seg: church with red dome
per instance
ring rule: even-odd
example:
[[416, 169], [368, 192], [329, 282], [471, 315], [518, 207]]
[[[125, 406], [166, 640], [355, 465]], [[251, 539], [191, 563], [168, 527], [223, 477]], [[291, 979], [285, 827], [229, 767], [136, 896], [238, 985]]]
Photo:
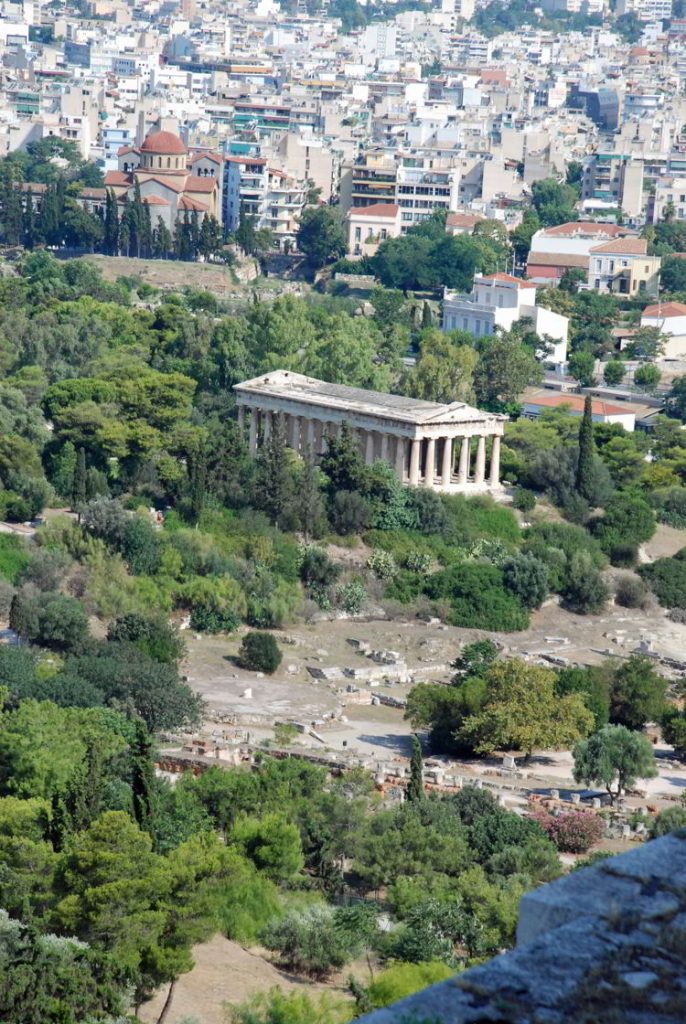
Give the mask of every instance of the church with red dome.
[[221, 221], [221, 174], [222, 158], [213, 152], [190, 152], [180, 137], [172, 131], [159, 127], [149, 133], [139, 147], [124, 147], [118, 151], [119, 170], [106, 172], [105, 187], [113, 191], [120, 204], [133, 200], [137, 183], [142, 201], [149, 206], [153, 228], [161, 220], [172, 233], [177, 219], [196, 213], [200, 224], [207, 214]]

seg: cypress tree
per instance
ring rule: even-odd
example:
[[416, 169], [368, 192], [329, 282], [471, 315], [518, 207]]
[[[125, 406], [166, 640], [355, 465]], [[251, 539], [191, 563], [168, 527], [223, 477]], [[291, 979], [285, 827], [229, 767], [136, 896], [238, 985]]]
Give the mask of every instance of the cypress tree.
[[36, 229], [35, 210], [31, 190], [27, 192], [23, 218], [23, 243], [26, 249], [31, 250], [34, 248], [36, 237]]
[[189, 454], [188, 459], [189, 494], [189, 509], [192, 522], [197, 525], [201, 516], [205, 503], [207, 491], [207, 459], [204, 451], [199, 450]]
[[154, 791], [155, 785], [153, 751], [153, 746], [151, 738], [146, 726], [142, 719], [136, 719], [134, 723], [135, 727], [135, 736], [131, 748], [131, 782], [134, 816], [140, 828], [148, 833], [153, 834], [154, 800]]
[[104, 248], [106, 253], [110, 255], [117, 255], [119, 246], [119, 220], [116, 196], [112, 189], [108, 189], [106, 195], [106, 202], [104, 228]]
[[590, 500], [592, 495], [593, 461], [594, 446], [593, 435], [592, 404], [591, 396], [587, 395], [585, 399], [583, 416], [579, 431], [578, 452], [578, 460], [575, 484], [577, 492], [586, 500]]
[[87, 470], [85, 449], [81, 446], [78, 450], [75, 470], [74, 474], [73, 497], [73, 508], [78, 511], [82, 508], [86, 501], [87, 483]]
[[279, 418], [275, 417], [273, 427], [268, 439], [258, 453], [255, 495], [255, 500], [258, 505], [268, 516], [273, 525], [279, 526], [284, 514], [292, 509], [293, 497], [293, 477], [287, 452], [283, 426]]
[[153, 235], [153, 255], [157, 258], [168, 259], [173, 246], [173, 239], [169, 230], [161, 217], [158, 217], [158, 223]]
[[410, 779], [407, 791], [407, 800], [410, 802], [415, 802], [423, 799], [425, 795], [424, 791], [423, 776], [423, 760], [420, 742], [417, 736], [413, 734], [412, 741], [412, 750], [410, 766]]
[[423, 329], [433, 326], [433, 317], [429, 303], [425, 300], [423, 304], [421, 325], [422, 329]]

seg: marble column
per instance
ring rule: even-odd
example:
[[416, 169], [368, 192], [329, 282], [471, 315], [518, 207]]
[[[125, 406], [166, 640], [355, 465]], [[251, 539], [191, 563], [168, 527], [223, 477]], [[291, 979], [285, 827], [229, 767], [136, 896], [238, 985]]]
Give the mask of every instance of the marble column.
[[500, 451], [501, 439], [499, 435], [495, 435], [492, 440], [492, 447], [489, 484], [493, 487], [499, 486], [500, 460]]
[[257, 449], [258, 421], [259, 413], [257, 409], [253, 408], [252, 407], [251, 412], [249, 432], [249, 451], [254, 454]]
[[300, 447], [301, 423], [301, 416], [292, 415], [290, 419], [289, 442], [294, 451], [298, 452]]
[[444, 488], [450, 485], [452, 476], [453, 456], [453, 443], [452, 438], [445, 438], [443, 442], [442, 467], [441, 476], [441, 484]]
[[398, 437], [396, 439], [395, 462], [395, 467], [396, 473], [400, 482], [404, 484], [405, 475], [406, 442], [404, 438]]
[[263, 418], [262, 431], [262, 441], [263, 445], [267, 443], [271, 435], [272, 429], [272, 411], [267, 410], [262, 413]]
[[424, 481], [424, 487], [433, 488], [435, 481], [436, 444], [435, 438], [428, 438], [426, 447]]
[[367, 466], [371, 465], [374, 461], [375, 439], [375, 435], [373, 431], [370, 430], [366, 432], [365, 451], [365, 462]]
[[467, 483], [469, 473], [470, 453], [471, 439], [465, 436], [462, 440], [460, 453], [458, 477], [458, 482], [461, 486]]
[[315, 428], [315, 435], [314, 448], [315, 452], [318, 456], [323, 454], [326, 446], [325, 441], [325, 423], [320, 420], [314, 420]]
[[417, 486], [419, 481], [421, 442], [419, 439], [415, 439], [411, 441], [409, 477], [409, 482], [411, 486]]
[[304, 443], [307, 447], [311, 456], [314, 455], [316, 446], [316, 420], [312, 418], [308, 418], [306, 422], [305, 440]]
[[486, 450], [486, 439], [483, 435], [478, 437], [475, 474], [475, 484], [479, 485], [483, 484], [485, 476]]
[[389, 453], [389, 435], [385, 433], [381, 433], [380, 450], [380, 457], [382, 461], [387, 462], [389, 461], [388, 455]]
[[245, 423], [245, 406], [239, 404], [237, 411], [238, 426], [241, 433], [244, 431]]

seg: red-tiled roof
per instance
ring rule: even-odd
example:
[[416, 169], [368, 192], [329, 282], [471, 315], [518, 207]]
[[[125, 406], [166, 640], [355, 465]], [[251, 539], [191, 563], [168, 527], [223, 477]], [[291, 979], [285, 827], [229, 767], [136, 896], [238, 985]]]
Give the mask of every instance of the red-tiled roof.
[[452, 212], [447, 214], [446, 222], [446, 226], [469, 228], [473, 228], [476, 224], [485, 219], [485, 218], [477, 214], [468, 214], [456, 212]]
[[[514, 283], [520, 288], [537, 288], [536, 284], [524, 280], [503, 272], [498, 272], [494, 274], [485, 276], [480, 279], [482, 281], [495, 281], [505, 283]], [[478, 283], [475, 279], [475, 284]]]
[[192, 164], [203, 159], [209, 160], [215, 163], [221, 163], [223, 159], [221, 155], [215, 152], [207, 151], [209, 152], [194, 152], [189, 158], [188, 163]]
[[179, 201], [178, 208], [181, 209], [202, 212], [207, 212], [207, 206], [199, 201], [195, 200], [189, 196], [183, 195]]
[[157, 131], [148, 135], [142, 144], [141, 148], [141, 152], [151, 153], [159, 155], [185, 155], [187, 152], [187, 148], [181, 139], [174, 133], [167, 131]]
[[185, 185], [185, 190], [195, 192], [204, 192], [209, 193], [214, 191], [218, 186], [218, 178], [204, 177], [190, 175], [186, 178]]
[[653, 318], [666, 317], [664, 318], [686, 316], [686, 304], [672, 301], [666, 303], [651, 305], [643, 309], [642, 317]]
[[594, 235], [612, 237], [623, 237], [633, 233], [620, 225], [600, 223], [589, 221], [580, 221], [578, 222], [568, 222], [544, 229], [544, 236], [565, 237], [572, 237], [579, 234], [586, 235]]
[[[560, 408], [566, 406], [574, 413], [583, 413], [585, 400], [581, 395], [559, 394], [548, 396], [540, 396], [529, 398], [524, 398], [524, 405], [539, 406], [547, 408]], [[592, 414], [598, 416], [625, 414], [633, 414], [635, 410], [616, 404], [611, 404], [600, 399], [592, 399]]]
[[362, 218], [368, 217], [375, 218], [383, 217], [396, 218], [400, 209], [399, 205], [390, 203], [376, 203], [365, 207], [354, 207], [349, 210], [349, 217]]
[[606, 243], [593, 247], [590, 251], [594, 254], [639, 255], [643, 256], [647, 254], [647, 240], [635, 237], [622, 237]]
[[527, 268], [529, 274], [534, 266], [547, 267], [577, 267], [583, 269], [588, 269], [589, 261], [589, 257], [580, 254], [536, 252], [531, 251], [528, 255]]
[[132, 153], [139, 154], [140, 152], [138, 147], [128, 145], [124, 145], [117, 150], [117, 156], [123, 156]]
[[142, 202], [148, 205], [165, 206], [169, 206], [170, 202], [162, 197], [152, 194], [142, 197]]
[[124, 172], [111, 170], [111, 171], [106, 172], [104, 182], [106, 187], [119, 186], [128, 186], [132, 184], [131, 175]]

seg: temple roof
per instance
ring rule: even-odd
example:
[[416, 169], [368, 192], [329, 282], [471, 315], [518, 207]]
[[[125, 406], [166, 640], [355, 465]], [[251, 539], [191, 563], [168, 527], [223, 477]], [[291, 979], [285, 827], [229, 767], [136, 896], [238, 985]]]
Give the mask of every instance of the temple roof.
[[443, 404], [325, 382], [302, 374], [284, 370], [277, 370], [233, 386], [238, 393], [253, 394], [291, 400], [358, 415], [377, 416], [419, 426], [430, 425], [436, 423], [474, 423], [487, 421], [505, 421], [507, 417], [485, 412], [461, 402]]

